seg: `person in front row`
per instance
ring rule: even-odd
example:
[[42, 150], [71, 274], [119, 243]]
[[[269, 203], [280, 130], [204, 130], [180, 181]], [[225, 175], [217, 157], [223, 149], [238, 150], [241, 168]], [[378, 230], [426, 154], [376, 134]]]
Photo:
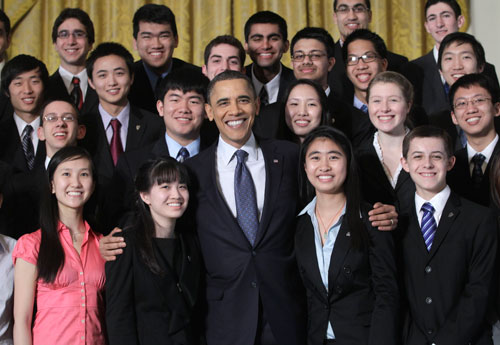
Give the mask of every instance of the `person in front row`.
[[[61, 149], [52, 158], [48, 167], [48, 176], [45, 182], [41, 207], [41, 229], [21, 237], [18, 241], [12, 255], [15, 267], [14, 294], [14, 340], [16, 345], [63, 344], [71, 344], [77, 342], [81, 344], [104, 345], [106, 341], [104, 318], [104, 286], [105, 280], [104, 261], [99, 254], [98, 242], [100, 235], [95, 234], [83, 217], [83, 210], [95, 187], [95, 170], [90, 155], [83, 148], [70, 146]], [[35, 302], [37, 311], [32, 323]]]
[[496, 219], [490, 210], [456, 195], [446, 183], [446, 174], [454, 165], [455, 159], [452, 153], [451, 139], [445, 131], [436, 127], [422, 126], [411, 131], [404, 139], [402, 164], [404, 169], [409, 173], [416, 186], [413, 208], [410, 213], [407, 226], [399, 226], [402, 231], [400, 248], [404, 274], [404, 284], [409, 308], [407, 321], [403, 336], [405, 345], [437, 344], [442, 345], [491, 344], [491, 329], [486, 320], [486, 316], [497, 251], [497, 240]]
[[187, 208], [189, 197], [189, 178], [186, 168], [173, 158], [168, 157], [149, 161], [141, 166], [135, 179], [136, 195], [135, 219], [124, 229], [123, 235], [128, 245], [123, 254], [115, 261], [106, 263], [106, 314], [107, 328], [110, 344], [128, 345], [137, 344], [159, 345], [164, 344], [199, 344], [199, 325], [196, 321], [200, 316], [195, 307], [199, 300], [202, 271], [201, 257], [193, 229], [182, 225], [179, 219]]
[[299, 215], [295, 239], [295, 251], [300, 273], [307, 292], [308, 310], [308, 345], [335, 344], [383, 344], [388, 345], [397, 343], [396, 317], [398, 313], [399, 298], [393, 238], [391, 233], [379, 231], [371, 226], [367, 213], [370, 208], [362, 205], [357, 170], [352, 147], [347, 137], [338, 130], [325, 126], [321, 126], [312, 131], [302, 143], [299, 161], [302, 191], [310, 202]]

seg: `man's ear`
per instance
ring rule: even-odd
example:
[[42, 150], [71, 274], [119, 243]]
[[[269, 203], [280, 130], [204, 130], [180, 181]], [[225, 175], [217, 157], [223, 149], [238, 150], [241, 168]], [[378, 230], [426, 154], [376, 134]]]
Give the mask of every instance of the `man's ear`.
[[402, 167], [407, 173], [409, 173], [409, 169], [407, 161], [404, 157], [401, 157], [400, 160]]
[[453, 155], [452, 156], [448, 158], [447, 172], [448, 171], [450, 171], [453, 167], [456, 161], [456, 157]]
[[157, 111], [160, 117], [163, 117], [163, 110], [164, 106], [163, 101], [159, 100], [158, 100], [156, 104]]
[[88, 78], [88, 83], [91, 88], [95, 90], [96, 89], [91, 79], [92, 78]]
[[77, 134], [77, 140], [80, 140], [84, 138], [86, 133], [86, 126], [84, 125], [78, 125]]
[[205, 109], [206, 115], [210, 121], [213, 121], [214, 119], [213, 110], [210, 104], [209, 103], [205, 103]]
[[37, 130], [37, 133], [39, 140], [44, 141], [46, 140], [44, 133], [43, 128], [42, 126], [39, 126]]

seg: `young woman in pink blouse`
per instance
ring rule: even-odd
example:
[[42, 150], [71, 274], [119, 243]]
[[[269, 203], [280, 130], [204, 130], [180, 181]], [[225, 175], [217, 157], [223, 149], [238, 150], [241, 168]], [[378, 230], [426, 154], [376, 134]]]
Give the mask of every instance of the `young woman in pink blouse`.
[[[44, 192], [41, 213], [41, 230], [22, 236], [18, 241], [13, 253], [15, 268], [14, 313], [14, 343], [18, 345], [33, 344], [87, 344], [98, 345], [107, 343], [104, 328], [104, 309], [103, 296], [105, 279], [104, 262], [99, 253], [98, 242], [100, 235], [95, 234], [83, 218], [83, 207], [95, 189], [94, 168], [90, 156], [84, 149], [76, 147], [66, 147], [57, 152], [48, 165], [48, 182]], [[33, 309], [36, 300], [36, 315], [32, 324]]]

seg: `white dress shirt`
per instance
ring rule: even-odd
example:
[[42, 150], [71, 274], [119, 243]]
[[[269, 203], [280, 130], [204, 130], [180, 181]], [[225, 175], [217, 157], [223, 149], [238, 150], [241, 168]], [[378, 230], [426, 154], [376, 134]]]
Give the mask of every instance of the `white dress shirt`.
[[130, 104], [129, 102], [120, 113], [116, 117], [112, 116], [107, 112], [104, 109], [100, 103], [98, 107], [105, 130], [107, 138], [108, 144], [111, 144], [113, 133], [113, 129], [110, 123], [111, 120], [116, 119], [121, 123], [120, 131], [120, 135], [123, 151], [125, 151], [126, 147], [128, 127], [129, 122], [130, 110]]
[[0, 284], [0, 345], [13, 345], [13, 339], [12, 330], [13, 322], [13, 298], [14, 276], [14, 268], [11, 254], [16, 243], [16, 240], [0, 234], [0, 277], [1, 275]]
[[481, 166], [483, 174], [485, 170], [489, 161], [490, 161], [492, 155], [495, 147], [499, 139], [498, 133], [489, 145], [483, 150], [484, 151], [479, 152], [473, 149], [467, 141], [467, 150], [468, 160], [471, 177], [474, 165], [471, 161], [475, 154], [480, 153], [484, 155], [486, 159], [485, 160]]
[[415, 192], [415, 201], [416, 213], [418, 217], [419, 226], [421, 226], [423, 215], [423, 211], [421, 210], [423, 203], [427, 202], [431, 203], [435, 210], [433, 215], [437, 226], [439, 225], [439, 222], [445, 206], [447, 202], [451, 192], [451, 190], [447, 184], [444, 189], [435, 195], [432, 199], [426, 200], [421, 197]]
[[280, 63], [280, 68], [279, 72], [272, 80], [265, 84], [261, 83], [256, 77], [253, 69], [254, 65], [252, 65], [252, 82], [254, 86], [257, 95], [259, 95], [261, 91], [262, 87], [265, 87], [268, 95], [268, 100], [269, 104], [275, 103], [277, 100], [279, 91], [280, 83], [280, 79], [282, 71], [282, 67]]
[[75, 75], [66, 70], [61, 66], [60, 66], [58, 70], [61, 77], [68, 93], [70, 95], [73, 89], [73, 86], [71, 82], [73, 78], [74, 77], [78, 77], [80, 80], [80, 89], [82, 90], [83, 100], [85, 100], [86, 94], [88, 87], [88, 77], [86, 69], [84, 69], [79, 73]]
[[25, 128], [28, 124], [32, 126], [33, 127], [32, 140], [34, 150], [34, 154], [36, 157], [37, 148], [39, 140], [37, 132], [39, 127], [40, 127], [40, 118], [38, 117], [30, 123], [25, 122], [22, 118], [15, 113], [14, 114], [14, 120], [16, 124], [21, 142], [22, 142], [22, 135]]

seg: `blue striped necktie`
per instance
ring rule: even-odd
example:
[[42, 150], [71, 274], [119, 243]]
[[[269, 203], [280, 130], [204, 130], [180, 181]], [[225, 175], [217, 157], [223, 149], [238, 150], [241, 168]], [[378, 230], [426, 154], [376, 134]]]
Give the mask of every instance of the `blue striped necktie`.
[[434, 216], [435, 210], [431, 203], [427, 202], [422, 205], [421, 210], [423, 211], [423, 215], [421, 223], [421, 229], [427, 250], [430, 251], [433, 241], [436, 232], [437, 226]]

